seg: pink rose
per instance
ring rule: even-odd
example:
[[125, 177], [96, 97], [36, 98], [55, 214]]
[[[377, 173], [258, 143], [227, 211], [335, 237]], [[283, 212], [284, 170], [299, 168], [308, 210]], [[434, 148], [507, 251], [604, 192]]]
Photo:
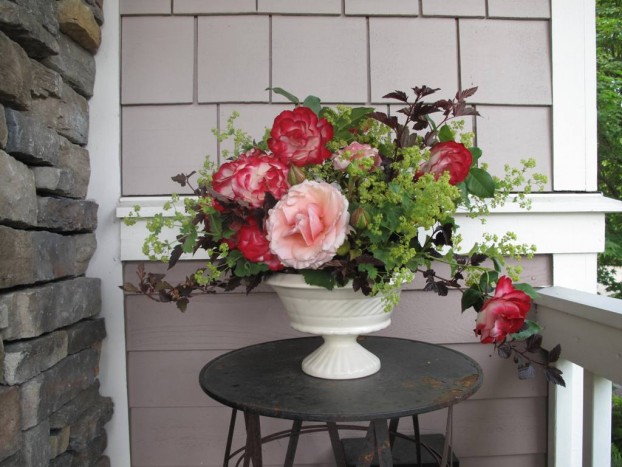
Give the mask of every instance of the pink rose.
[[306, 180], [292, 187], [289, 191], [269, 212], [266, 224], [267, 235], [271, 251], [278, 256], [284, 265], [298, 269], [316, 269], [332, 259], [344, 241], [349, 228], [348, 200], [338, 189], [327, 183]]
[[513, 287], [511, 279], [505, 276], [499, 277], [494, 296], [485, 301], [483, 306], [478, 315], [476, 323], [475, 333], [480, 336], [480, 341], [483, 343], [503, 342], [507, 334], [517, 333], [521, 329], [531, 305], [531, 299], [526, 293]]
[[449, 141], [438, 143], [431, 148], [431, 155], [429, 161], [422, 163], [419, 169], [419, 173], [432, 173], [437, 180], [446, 170], [450, 175], [450, 184], [455, 185], [463, 181], [468, 176], [472, 161], [472, 154], [463, 144]]
[[282, 270], [283, 266], [277, 257], [270, 252], [269, 243], [264, 234], [259, 227], [254, 219], [249, 218], [246, 224], [239, 228], [236, 237], [236, 246], [240, 251], [244, 257], [250, 261], [258, 263], [266, 263], [271, 271]]
[[371, 167], [374, 168], [379, 167], [381, 163], [381, 159], [378, 150], [367, 144], [363, 144], [356, 142], [354, 142], [332, 155], [333, 167], [337, 170], [345, 171], [350, 164], [365, 159], [372, 159], [373, 163]]
[[241, 155], [235, 160], [223, 164], [213, 176], [212, 186], [215, 191], [232, 200], [247, 203], [251, 206], [257, 208], [262, 206], [264, 201], [266, 192], [270, 192], [276, 199], [280, 199], [289, 189], [289, 185], [287, 181], [288, 167], [277, 159], [257, 149], [253, 149]]
[[330, 151], [324, 146], [333, 136], [333, 128], [327, 120], [323, 118], [319, 119], [312, 110], [306, 107], [298, 107], [291, 111], [287, 110], [278, 115], [275, 119], [270, 133], [271, 137], [268, 141], [268, 145], [273, 154], [287, 164], [292, 164], [298, 166], [305, 166], [311, 164], [319, 164], [331, 156]]

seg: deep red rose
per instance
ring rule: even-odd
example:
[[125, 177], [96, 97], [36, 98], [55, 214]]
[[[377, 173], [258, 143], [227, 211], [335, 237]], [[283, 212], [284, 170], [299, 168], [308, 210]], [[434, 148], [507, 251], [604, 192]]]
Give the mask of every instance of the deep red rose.
[[265, 193], [269, 192], [278, 200], [288, 191], [289, 185], [287, 181], [288, 167], [276, 158], [257, 149], [253, 149], [241, 155], [235, 160], [223, 164], [213, 176], [212, 186], [215, 191], [232, 200], [246, 203], [255, 208], [262, 206], [265, 198]]
[[450, 175], [450, 184], [455, 185], [463, 181], [468, 176], [472, 161], [472, 154], [463, 144], [449, 141], [438, 143], [431, 148], [431, 155], [429, 160], [421, 164], [418, 173], [432, 173], [437, 180], [446, 170]]
[[501, 342], [505, 339], [507, 334], [517, 333], [521, 328], [531, 305], [531, 299], [526, 293], [513, 287], [511, 279], [505, 276], [499, 277], [494, 296], [485, 301], [483, 306], [478, 315], [476, 323], [475, 333], [479, 336], [482, 343], [488, 343]]
[[319, 119], [311, 109], [303, 106], [296, 108], [292, 111], [288, 110], [281, 113], [275, 119], [270, 133], [271, 137], [268, 141], [268, 145], [273, 154], [285, 163], [300, 166], [305, 166], [311, 164], [320, 164], [332, 155], [325, 145], [333, 136], [333, 126], [324, 118]]
[[277, 256], [273, 255], [269, 248], [269, 243], [264, 234], [259, 227], [254, 219], [249, 218], [246, 224], [239, 229], [236, 236], [236, 246], [240, 251], [244, 257], [250, 261], [260, 263], [266, 263], [271, 271], [282, 270], [283, 266]]

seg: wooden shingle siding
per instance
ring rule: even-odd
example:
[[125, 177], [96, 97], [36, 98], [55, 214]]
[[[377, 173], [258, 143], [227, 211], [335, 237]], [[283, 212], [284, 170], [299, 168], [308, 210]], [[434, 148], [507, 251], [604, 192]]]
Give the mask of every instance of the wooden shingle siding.
[[[450, 97], [460, 87], [480, 86], [472, 100], [482, 117], [466, 123], [466, 131], [473, 130], [493, 173], [501, 176], [505, 162], [516, 166], [520, 159], [536, 157], [538, 171], [552, 176], [550, 3], [542, 0], [319, 0], [121, 0], [122, 28], [122, 155], [124, 196], [149, 196], [181, 191], [169, 177], [198, 168], [206, 155], [221, 163], [231, 143], [217, 143], [210, 128], [224, 128], [233, 110], [241, 112], [236, 124], [259, 140], [274, 117], [288, 105], [281, 96], [265, 90], [269, 86], [281, 86], [302, 98], [312, 93], [328, 103], [364, 104], [394, 110], [382, 96], [393, 90], [424, 84], [442, 88], [442, 97]], [[221, 465], [230, 411], [205, 396], [198, 386], [198, 371], [207, 361], [231, 349], [260, 342], [303, 335], [289, 328], [282, 305], [268, 287], [262, 286], [249, 295], [239, 292], [200, 297], [182, 314], [171, 305], [159, 305], [143, 297], [126, 296], [125, 307], [130, 417], [133, 467], [192, 467]], [[459, 292], [442, 299], [421, 290], [421, 280], [405, 290], [390, 327], [378, 334], [416, 339], [447, 345], [475, 358], [485, 370], [484, 385], [473, 398], [457, 406], [454, 415], [454, 445], [463, 467], [543, 467], [545, 463], [547, 385], [541, 376], [531, 381], [517, 381], [514, 365], [495, 356], [493, 347], [479, 344], [473, 333], [474, 312], [459, 313]], [[312, 467], [333, 466], [327, 434], [321, 433], [302, 437], [296, 465]], [[541, 286], [552, 284], [552, 257], [543, 254], [527, 264], [523, 278]], [[267, 445], [264, 456], [267, 467], [282, 465], [286, 442]], [[425, 433], [445, 431], [443, 411], [423, 416], [422, 427]], [[288, 422], [262, 419], [264, 433], [289, 427]], [[193, 261], [171, 271], [172, 281], [192, 270]], [[125, 263], [125, 280], [134, 280], [136, 263]], [[240, 446], [243, 439], [240, 423], [235, 442]]]

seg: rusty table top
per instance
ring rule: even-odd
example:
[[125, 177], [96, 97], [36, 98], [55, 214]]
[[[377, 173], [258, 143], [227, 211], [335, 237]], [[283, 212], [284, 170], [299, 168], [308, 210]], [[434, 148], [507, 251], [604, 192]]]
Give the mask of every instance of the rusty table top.
[[265, 416], [294, 420], [317, 421], [358, 421], [404, 417], [427, 412], [450, 406], [469, 397], [479, 389], [483, 379], [481, 367], [472, 359], [456, 351], [437, 345], [404, 339], [384, 337], [362, 337], [360, 343], [380, 358], [382, 366], [378, 373], [363, 378], [347, 380], [328, 380], [305, 375], [301, 369], [302, 359], [323, 343], [319, 336], [276, 341], [250, 346], [224, 354], [205, 365], [200, 374], [199, 381], [202, 388], [212, 398], [230, 407]]

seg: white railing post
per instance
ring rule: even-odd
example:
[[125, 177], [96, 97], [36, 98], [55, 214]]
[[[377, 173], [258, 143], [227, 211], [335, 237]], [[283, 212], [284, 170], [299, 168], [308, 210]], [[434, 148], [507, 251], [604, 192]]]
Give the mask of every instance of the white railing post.
[[611, 381], [585, 370], [584, 375], [585, 407], [584, 412], [583, 464], [586, 467], [611, 467], [611, 415], [612, 385]]
[[560, 360], [556, 366], [562, 371], [566, 384], [566, 388], [555, 386], [550, 388], [549, 405], [548, 461], [547, 465], [551, 467], [582, 467], [583, 409], [583, 369], [567, 360]]

